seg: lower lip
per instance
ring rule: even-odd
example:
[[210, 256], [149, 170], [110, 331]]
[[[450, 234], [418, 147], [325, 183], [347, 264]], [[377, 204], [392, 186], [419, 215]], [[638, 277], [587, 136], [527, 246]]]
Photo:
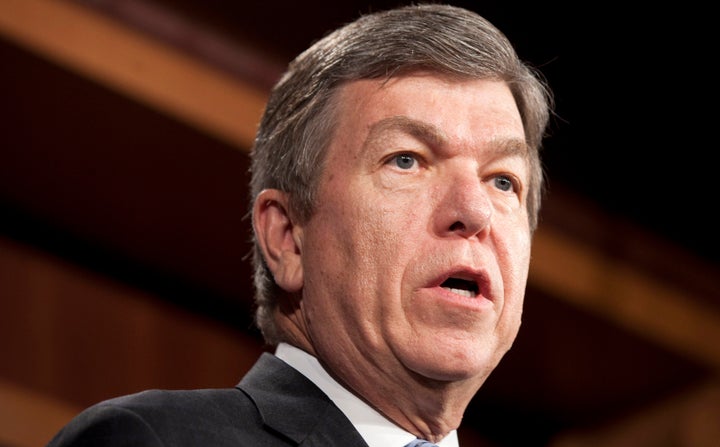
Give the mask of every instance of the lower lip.
[[469, 297], [458, 294], [439, 286], [424, 290], [429, 291], [432, 298], [437, 300], [438, 299], [444, 302], [447, 302], [455, 306], [458, 306], [477, 311], [483, 310], [493, 306], [493, 302], [489, 299], [482, 295], [478, 295], [474, 297]]

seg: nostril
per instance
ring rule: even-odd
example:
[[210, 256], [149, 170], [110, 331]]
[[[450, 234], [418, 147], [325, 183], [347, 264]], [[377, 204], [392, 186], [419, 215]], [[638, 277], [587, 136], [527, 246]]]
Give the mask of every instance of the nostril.
[[461, 231], [465, 230], [465, 226], [462, 222], [458, 221], [456, 221], [450, 226], [449, 230], [453, 232], [456, 231]]

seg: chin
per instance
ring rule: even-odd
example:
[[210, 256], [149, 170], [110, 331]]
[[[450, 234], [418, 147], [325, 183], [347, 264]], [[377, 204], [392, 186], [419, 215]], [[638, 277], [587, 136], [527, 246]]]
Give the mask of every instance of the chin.
[[471, 380], [482, 383], [499, 362], [500, 358], [495, 355], [482, 355], [478, 354], [468, 356], [466, 352], [458, 356], [448, 356], [446, 351], [443, 355], [438, 355], [424, 361], [418, 361], [411, 369], [420, 375], [428, 379], [445, 382], [455, 382]]

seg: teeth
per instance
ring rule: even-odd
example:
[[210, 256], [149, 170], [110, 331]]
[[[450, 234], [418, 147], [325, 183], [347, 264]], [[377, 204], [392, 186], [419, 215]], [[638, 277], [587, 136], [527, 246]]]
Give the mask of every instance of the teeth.
[[464, 289], [452, 288], [448, 287], [444, 287], [445, 289], [450, 291], [453, 293], [463, 296], [463, 297], [472, 298], [476, 297], [476, 293], [472, 291]]
[[472, 281], [459, 278], [450, 277], [441, 284], [441, 287], [455, 294], [468, 298], [475, 298], [478, 294], [478, 288], [477, 284]]

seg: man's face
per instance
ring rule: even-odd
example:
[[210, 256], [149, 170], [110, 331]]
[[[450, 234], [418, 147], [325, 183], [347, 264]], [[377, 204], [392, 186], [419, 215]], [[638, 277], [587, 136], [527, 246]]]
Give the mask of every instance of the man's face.
[[479, 387], [511, 345], [519, 329], [531, 247], [526, 202], [529, 175], [523, 126], [510, 89], [501, 82], [486, 80], [456, 81], [425, 74], [394, 78], [387, 82], [371, 80], [349, 83], [340, 90], [337, 130], [329, 146], [324, 173], [320, 182], [316, 213], [301, 229], [303, 295], [301, 306], [305, 329], [319, 357], [343, 381], [352, 386], [360, 374], [374, 373], [401, 384], [405, 378], [418, 376], [444, 381], [472, 380]]

